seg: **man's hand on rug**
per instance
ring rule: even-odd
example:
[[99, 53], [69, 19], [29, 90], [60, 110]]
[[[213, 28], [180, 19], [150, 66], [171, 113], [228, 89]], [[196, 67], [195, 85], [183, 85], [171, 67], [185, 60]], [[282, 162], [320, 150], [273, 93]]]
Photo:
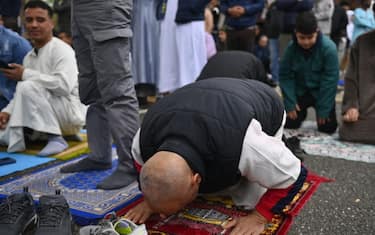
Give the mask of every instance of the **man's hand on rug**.
[[262, 231], [263, 233], [267, 220], [255, 210], [246, 216], [232, 219], [226, 222], [221, 226], [225, 229], [229, 229], [232, 228], [232, 230], [230, 234], [235, 235], [259, 235]]
[[0, 112], [0, 129], [5, 129], [10, 117], [10, 114], [5, 112]]
[[127, 212], [124, 217], [134, 222], [134, 223], [141, 224], [145, 223], [146, 220], [154, 213], [148, 204], [144, 201], [143, 201]]

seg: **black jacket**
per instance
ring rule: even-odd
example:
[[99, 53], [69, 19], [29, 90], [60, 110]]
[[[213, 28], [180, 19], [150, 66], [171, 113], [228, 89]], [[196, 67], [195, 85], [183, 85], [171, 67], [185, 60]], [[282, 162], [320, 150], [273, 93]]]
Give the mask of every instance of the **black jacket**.
[[145, 115], [141, 128], [140, 143], [141, 156], [145, 162], [158, 151], [170, 151], [181, 155], [188, 163], [194, 172], [200, 173], [202, 180], [200, 192], [204, 193], [215, 192], [237, 183], [241, 177], [238, 168], [241, 153], [243, 140], [248, 126], [253, 118], [260, 122], [264, 132], [273, 136], [281, 126], [284, 110], [280, 97], [271, 88], [257, 81], [226, 78], [213, 78], [193, 83], [178, 90], [154, 104]]
[[265, 32], [268, 37], [273, 39], [277, 39], [282, 31], [283, 27], [284, 13], [281, 11], [277, 9], [275, 2], [269, 7], [269, 8], [266, 15], [266, 21], [264, 25], [265, 27]]
[[331, 38], [335, 43], [338, 47], [341, 37], [346, 37], [346, 29], [348, 22], [348, 20], [346, 12], [340, 5], [336, 4], [332, 18], [331, 33]]

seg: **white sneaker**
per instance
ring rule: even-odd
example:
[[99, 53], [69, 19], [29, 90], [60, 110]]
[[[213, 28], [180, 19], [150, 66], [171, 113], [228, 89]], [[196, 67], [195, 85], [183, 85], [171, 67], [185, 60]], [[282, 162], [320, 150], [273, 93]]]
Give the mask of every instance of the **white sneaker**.
[[79, 232], [80, 235], [120, 235], [114, 228], [111, 222], [109, 221], [104, 221], [97, 225], [91, 225], [82, 227]]
[[111, 220], [113, 221], [106, 219], [102, 221], [97, 225], [92, 225], [86, 226], [81, 228], [79, 234], [82, 235], [147, 235], [147, 231], [145, 226], [144, 224], [140, 225], [137, 225], [131, 221], [123, 218], [119, 218], [121, 219]]
[[114, 229], [121, 235], [147, 235], [147, 231], [145, 225], [146, 224], [138, 225], [127, 219], [123, 218], [122, 218], [120, 219], [114, 223]]

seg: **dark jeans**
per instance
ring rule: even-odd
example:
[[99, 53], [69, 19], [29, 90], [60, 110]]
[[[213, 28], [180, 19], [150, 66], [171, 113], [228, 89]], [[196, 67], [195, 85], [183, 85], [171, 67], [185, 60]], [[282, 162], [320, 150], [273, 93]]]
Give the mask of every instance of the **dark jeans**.
[[255, 47], [255, 28], [249, 28], [247, 29], [238, 30], [234, 29], [229, 29], [226, 31], [227, 35], [227, 49], [230, 50], [240, 50], [244, 51], [253, 52]]
[[1, 110], [6, 107], [9, 103], [9, 99], [8, 101], [4, 96], [0, 95], [0, 110]]
[[[297, 97], [297, 102], [300, 108], [300, 111], [297, 111], [297, 119], [293, 120], [287, 117], [286, 121], [285, 128], [292, 129], [296, 129], [300, 127], [302, 123], [306, 118], [307, 114], [307, 108], [312, 107], [316, 110], [316, 100], [310, 93], [306, 93], [306, 94], [300, 97]], [[329, 119], [325, 124], [321, 125], [320, 126], [317, 122], [318, 127], [318, 131], [330, 134], [334, 133], [336, 130], [338, 125], [336, 115], [335, 103], [331, 110], [329, 115]]]
[[280, 49], [279, 43], [279, 39], [277, 38], [271, 38], [269, 39], [270, 57], [270, 68], [272, 76], [272, 80], [278, 83], [279, 81], [279, 47]]

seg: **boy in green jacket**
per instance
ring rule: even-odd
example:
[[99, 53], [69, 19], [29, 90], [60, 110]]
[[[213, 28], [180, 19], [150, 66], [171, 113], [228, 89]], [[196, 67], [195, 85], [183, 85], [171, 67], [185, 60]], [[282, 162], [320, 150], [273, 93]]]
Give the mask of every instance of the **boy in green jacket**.
[[281, 88], [287, 115], [286, 128], [295, 129], [299, 128], [306, 117], [308, 107], [314, 107], [317, 119], [318, 130], [329, 134], [334, 133], [337, 127], [337, 123], [335, 107], [335, 100], [338, 78], [339, 80], [339, 68], [337, 52], [335, 44], [326, 36], [319, 32], [317, 25], [317, 21], [313, 13], [309, 12], [303, 12], [296, 19], [295, 37], [289, 44], [284, 53], [280, 66], [280, 79], [279, 83]]

